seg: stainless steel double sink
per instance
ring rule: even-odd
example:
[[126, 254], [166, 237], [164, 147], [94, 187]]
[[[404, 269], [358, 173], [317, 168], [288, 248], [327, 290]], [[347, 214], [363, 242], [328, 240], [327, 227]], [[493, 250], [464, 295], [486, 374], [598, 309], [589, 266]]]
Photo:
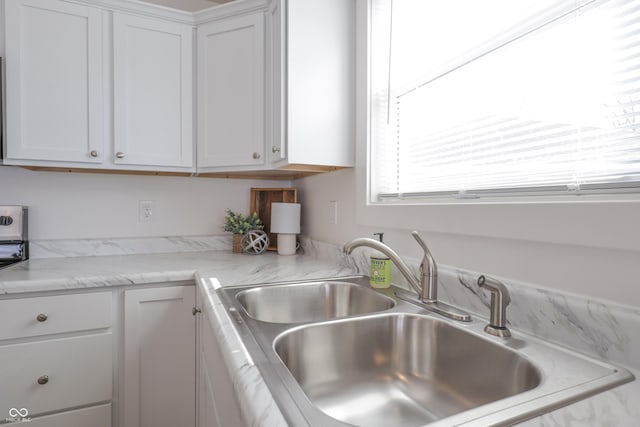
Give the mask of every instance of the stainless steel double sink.
[[291, 426], [459, 426], [511, 425], [632, 380], [633, 376], [628, 371], [520, 333], [506, 339], [491, 336], [483, 332], [484, 319], [474, 319], [469, 324], [448, 320], [396, 297], [397, 287], [377, 291], [369, 287], [367, 278], [360, 276], [319, 281], [219, 288], [222, 302], [235, 318], [237, 332], [266, 382], [283, 414]]

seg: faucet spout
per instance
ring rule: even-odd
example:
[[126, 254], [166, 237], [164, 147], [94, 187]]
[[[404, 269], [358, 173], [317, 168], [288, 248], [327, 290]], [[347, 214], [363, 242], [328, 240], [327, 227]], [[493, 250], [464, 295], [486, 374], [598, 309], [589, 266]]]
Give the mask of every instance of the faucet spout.
[[376, 240], [369, 238], [358, 238], [349, 242], [344, 245], [344, 252], [349, 255], [355, 248], [363, 246], [369, 247], [383, 253], [395, 264], [397, 268], [406, 279], [415, 291], [421, 296], [422, 292], [420, 281], [411, 273], [409, 268], [406, 264], [395, 251], [385, 244]]

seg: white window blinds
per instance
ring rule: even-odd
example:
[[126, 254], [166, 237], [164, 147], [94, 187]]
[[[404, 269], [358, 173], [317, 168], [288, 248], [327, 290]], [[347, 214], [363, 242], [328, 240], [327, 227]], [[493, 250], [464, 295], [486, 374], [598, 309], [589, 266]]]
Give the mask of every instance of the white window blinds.
[[443, 1], [407, 0], [372, 0], [371, 59], [371, 140], [370, 175], [373, 200], [436, 196], [473, 197], [491, 194], [578, 193], [640, 187], [640, 2], [628, 0], [555, 1], [545, 0], [451, 0]]

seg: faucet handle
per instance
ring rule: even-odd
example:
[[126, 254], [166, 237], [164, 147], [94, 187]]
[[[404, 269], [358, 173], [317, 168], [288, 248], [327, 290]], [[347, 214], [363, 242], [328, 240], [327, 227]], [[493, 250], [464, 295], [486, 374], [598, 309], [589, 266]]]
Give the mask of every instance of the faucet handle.
[[428, 268], [432, 270], [431, 274], [434, 276], [437, 276], [437, 265], [432, 255], [425, 242], [418, 232], [415, 230], [411, 232], [411, 233], [414, 238], [423, 250], [424, 254], [423, 258], [424, 258], [423, 264], [425, 263], [428, 265], [421, 265], [421, 268]]
[[426, 244], [418, 232], [418, 231], [415, 230], [411, 232], [411, 233], [414, 238], [422, 248], [425, 253], [426, 254], [430, 253]]
[[423, 259], [420, 265], [421, 281], [421, 289], [420, 298], [423, 302], [432, 303], [437, 302], [437, 265], [425, 242], [417, 231], [413, 230], [411, 233], [415, 240], [416, 240], [423, 250]]
[[511, 300], [508, 290], [505, 285], [497, 280], [481, 275], [477, 281], [478, 286], [482, 288], [486, 287], [491, 293], [490, 322], [484, 329], [489, 334], [501, 337], [508, 337], [512, 335], [506, 325], [506, 307], [511, 301]]

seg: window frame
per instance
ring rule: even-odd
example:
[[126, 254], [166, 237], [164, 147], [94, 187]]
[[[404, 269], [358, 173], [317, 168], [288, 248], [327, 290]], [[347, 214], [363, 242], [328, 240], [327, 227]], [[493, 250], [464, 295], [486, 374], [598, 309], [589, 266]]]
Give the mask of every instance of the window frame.
[[534, 199], [525, 197], [501, 198], [460, 199], [400, 200], [379, 202], [372, 200], [370, 175], [371, 171], [371, 102], [370, 41], [372, 0], [357, 0], [356, 41], [356, 125], [355, 214], [356, 224], [360, 226], [408, 230], [413, 229], [434, 233], [557, 244], [640, 251], [640, 193], [585, 194], [577, 196], [541, 196]]
[[[367, 137], [367, 204], [377, 205], [449, 204], [484, 203], [527, 203], [604, 201], [615, 200], [635, 200], [638, 196], [627, 196], [626, 193], [640, 193], [640, 181], [585, 184], [581, 186], [565, 185], [550, 185], [544, 186], [491, 188], [466, 191], [449, 190], [441, 191], [419, 191], [406, 193], [389, 191], [374, 194], [377, 178], [373, 173], [374, 169], [373, 164], [375, 157], [373, 153], [374, 124], [372, 120], [372, 93], [374, 89], [370, 68], [372, 61], [372, 54], [370, 46], [373, 3], [377, 0], [366, 0], [366, 6], [367, 44], [366, 42], [367, 91], [367, 128], [369, 133]], [[552, 22], [572, 13], [574, 9], [599, 3], [599, 0], [589, 0], [578, 6], [564, 6], [558, 9], [562, 17], [555, 17], [548, 22]], [[536, 22], [532, 29], [523, 30], [524, 35], [543, 24], [550, 17], [546, 16], [540, 22]], [[390, 103], [394, 98], [393, 91], [387, 95]], [[379, 82], [385, 80], [378, 76]], [[524, 36], [520, 35], [516, 39]]]

